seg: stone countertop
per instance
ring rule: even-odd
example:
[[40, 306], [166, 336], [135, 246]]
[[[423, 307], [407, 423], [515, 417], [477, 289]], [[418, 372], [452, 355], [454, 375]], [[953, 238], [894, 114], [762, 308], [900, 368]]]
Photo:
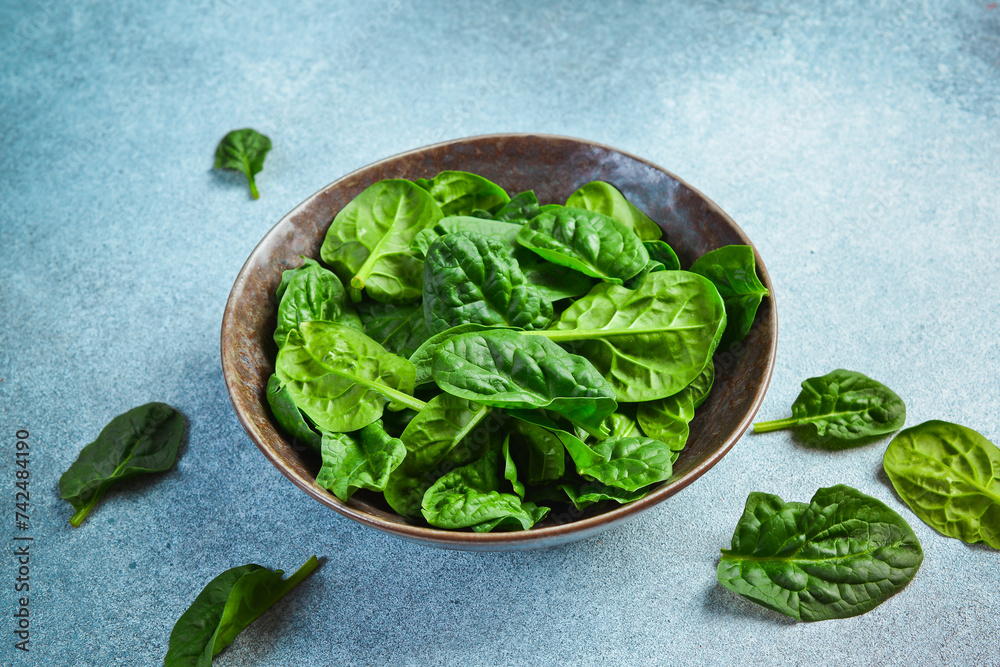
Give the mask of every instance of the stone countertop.
[[[31, 652], [13, 650], [11, 615], [4, 613], [2, 651], [15, 665], [161, 665], [172, 625], [208, 580], [229, 567], [250, 562], [292, 571], [313, 553], [328, 559], [314, 575], [241, 634], [216, 665], [293, 665], [1000, 664], [1000, 554], [937, 535], [898, 500], [880, 469], [886, 441], [842, 453], [806, 449], [785, 433], [746, 436], [700, 481], [627, 525], [593, 539], [546, 551], [488, 554], [449, 552], [406, 543], [344, 520], [297, 490], [266, 461], [239, 426], [226, 393], [219, 360], [219, 328], [226, 295], [256, 241], [289, 209], [335, 178], [376, 159], [448, 138], [504, 131], [546, 132], [588, 138], [634, 152], [675, 172], [723, 206], [753, 239], [774, 280], [781, 329], [777, 366], [760, 418], [785, 417], [803, 379], [846, 365], [892, 386], [907, 401], [909, 425], [936, 418], [962, 423], [998, 443], [1000, 212], [1000, 8], [988, 2], [783, 2], [705, 3], [566, 0], [553, 3], [318, 2], [34, 2], [0, 5], [0, 313], [0, 440], [5, 554], [13, 546], [14, 433], [29, 429], [31, 448]], [[751, 490], [800, 501], [835, 482], [851, 485], [888, 503], [913, 525], [927, 556], [907, 589], [861, 617], [815, 624], [796, 623], [743, 600], [715, 583], [715, 567]], [[189, 419], [189, 444], [175, 469], [112, 490], [79, 530], [69, 527], [70, 506], [58, 499], [57, 478], [112, 417], [150, 399], [172, 403]], [[274, 144], [251, 202], [242, 175], [211, 170], [214, 146], [227, 131], [248, 125], [270, 136]], [[15, 564], [8, 556], [0, 569], [4, 609], [13, 609]]]

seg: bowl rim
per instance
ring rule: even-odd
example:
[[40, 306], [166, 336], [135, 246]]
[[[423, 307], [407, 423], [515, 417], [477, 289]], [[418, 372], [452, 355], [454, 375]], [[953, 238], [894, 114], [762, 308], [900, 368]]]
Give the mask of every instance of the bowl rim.
[[[565, 135], [529, 132], [483, 134], [448, 140], [397, 153], [355, 169], [316, 191], [282, 217], [256, 245], [241, 268], [226, 303], [221, 326], [221, 356], [226, 389], [239, 421], [250, 438], [267, 459], [286, 477], [307, 494], [338, 513], [362, 524], [404, 539], [442, 547], [462, 549], [473, 548], [540, 547], [563, 542], [560, 538], [573, 533], [596, 533], [620, 523], [657, 505], [697, 480], [722, 459], [749, 428], [761, 405], [771, 380], [776, 360], [778, 323], [774, 292], [768, 271], [755, 246], [731, 216], [702, 192], [672, 172], [640, 156], [602, 143]], [[620, 154], [665, 174], [700, 197], [711, 210], [726, 221], [743, 243], [753, 248], [759, 277], [769, 291], [769, 319], [773, 334], [770, 338], [763, 381], [757, 386], [749, 408], [735, 430], [713, 453], [680, 478], [663, 483], [643, 498], [596, 515], [555, 525], [521, 531], [479, 533], [450, 530], [392, 522], [343, 502], [310, 479], [305, 479], [292, 470], [265, 445], [256, 425], [234, 398], [234, 379], [229, 371], [232, 360], [227, 348], [227, 330], [231, 330], [235, 316], [236, 293], [245, 286], [258, 251], [267, 244], [287, 220], [299, 214], [324, 192], [359, 173], [406, 156], [418, 154], [428, 150], [480, 141], [498, 141], [531, 137], [573, 142]]]

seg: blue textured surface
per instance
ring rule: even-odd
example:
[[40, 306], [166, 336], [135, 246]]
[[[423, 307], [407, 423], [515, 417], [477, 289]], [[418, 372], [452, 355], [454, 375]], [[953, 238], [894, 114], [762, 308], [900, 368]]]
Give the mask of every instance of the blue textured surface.
[[[802, 448], [785, 433], [745, 437], [708, 475], [658, 508], [600, 538], [538, 553], [472, 554], [425, 549], [362, 528], [318, 505], [286, 481], [251, 444], [234, 416], [222, 379], [218, 348], [222, 310], [233, 280], [255, 243], [285, 212], [324, 184], [375, 159], [439, 140], [498, 131], [537, 131], [585, 137], [635, 152], [679, 174], [719, 203], [753, 238], [775, 282], [782, 331], [777, 366], [760, 418], [783, 418], [803, 378], [846, 365], [890, 384], [908, 403], [910, 425], [935, 417], [968, 425], [998, 443], [1000, 212], [1000, 8], [985, 2], [710, 2], [585, 2], [537, 3], [272, 2], [262, 6], [219, 0], [211, 2], [4, 2], [0, 8], [0, 313], [0, 493], [5, 555], [11, 543], [14, 432], [29, 428], [32, 447], [32, 652], [17, 665], [151, 665], [162, 661], [172, 624], [208, 580], [226, 568], [251, 561], [292, 571], [313, 553], [329, 558], [316, 574], [247, 630], [216, 661], [217, 665], [478, 664], [1000, 664], [1000, 553], [940, 537], [898, 501], [880, 471], [885, 442], [834, 454]], [[717, 586], [713, 571], [751, 490], [803, 501], [820, 487], [841, 482], [884, 500], [910, 522], [926, 549], [923, 567], [907, 589], [867, 615], [841, 621], [796, 625]], [[149, 399], [172, 403], [190, 419], [189, 445], [175, 470], [113, 490], [79, 530], [69, 527], [70, 506], [58, 499], [57, 478], [110, 418]], [[275, 146], [258, 181], [262, 199], [251, 202], [242, 176], [211, 171], [213, 148], [226, 131], [246, 125], [270, 135]], [[2, 653], [11, 656], [14, 561], [5, 556], [0, 567]]]

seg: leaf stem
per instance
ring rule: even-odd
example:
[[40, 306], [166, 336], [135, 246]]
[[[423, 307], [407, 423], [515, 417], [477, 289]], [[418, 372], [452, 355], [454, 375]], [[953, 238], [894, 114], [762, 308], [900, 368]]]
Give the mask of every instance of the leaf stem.
[[252, 199], [256, 200], [259, 199], [259, 193], [255, 184], [255, 180], [252, 176], [248, 176], [248, 180]]
[[96, 505], [102, 494], [95, 494], [95, 496], [82, 507], [76, 511], [70, 519], [70, 524], [75, 527], [79, 527], [83, 521], [89, 514]]
[[754, 432], [759, 433], [764, 433], [789, 428], [798, 425], [802, 420], [793, 417], [782, 420], [771, 421], [767, 422], [761, 422], [754, 424]]

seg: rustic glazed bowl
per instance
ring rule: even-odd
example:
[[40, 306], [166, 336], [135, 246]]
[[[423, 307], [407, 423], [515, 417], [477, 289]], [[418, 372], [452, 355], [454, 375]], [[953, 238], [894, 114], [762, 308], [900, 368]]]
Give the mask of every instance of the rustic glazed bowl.
[[278, 429], [267, 404], [266, 387], [277, 352], [272, 336], [276, 323], [275, 291], [284, 270], [302, 265], [301, 255], [317, 258], [327, 229], [336, 213], [367, 186], [381, 179], [431, 177], [443, 170], [468, 170], [494, 181], [511, 193], [533, 189], [542, 203], [561, 203], [580, 186], [595, 179], [611, 182], [661, 226], [685, 268], [705, 252], [727, 244], [753, 244], [731, 218], [704, 195], [673, 174], [641, 158], [607, 146], [574, 138], [534, 134], [502, 134], [473, 137], [432, 145], [378, 161], [341, 178], [305, 200], [276, 224], [254, 249], [235, 281], [223, 318], [221, 348], [224, 378], [238, 417], [253, 442], [289, 480], [319, 502], [360, 523], [408, 540], [439, 547], [470, 550], [510, 550], [553, 546], [589, 537], [619, 524], [660, 503], [696, 480], [718, 462], [748, 428], [764, 397], [775, 360], [777, 322], [772, 285], [762, 259], [757, 255], [757, 272], [772, 296], [763, 301], [750, 334], [740, 344], [716, 354], [716, 385], [692, 423], [689, 441], [674, 467], [673, 476], [640, 500], [627, 505], [598, 506], [589, 510], [555, 513], [530, 531], [483, 533], [439, 530], [395, 515], [379, 494], [360, 491], [345, 504], [313, 481], [321, 465], [317, 454], [297, 446]]

